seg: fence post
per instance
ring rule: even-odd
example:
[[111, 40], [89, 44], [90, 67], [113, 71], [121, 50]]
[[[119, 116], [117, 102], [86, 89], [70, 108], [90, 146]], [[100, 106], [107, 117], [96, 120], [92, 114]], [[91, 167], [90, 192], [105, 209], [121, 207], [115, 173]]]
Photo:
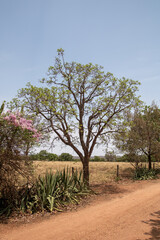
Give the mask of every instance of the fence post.
[[155, 169], [155, 163], [153, 163], [153, 169]]
[[118, 179], [119, 175], [119, 165], [117, 165], [117, 173], [116, 174]]
[[72, 177], [74, 174], [74, 167], [72, 167]]

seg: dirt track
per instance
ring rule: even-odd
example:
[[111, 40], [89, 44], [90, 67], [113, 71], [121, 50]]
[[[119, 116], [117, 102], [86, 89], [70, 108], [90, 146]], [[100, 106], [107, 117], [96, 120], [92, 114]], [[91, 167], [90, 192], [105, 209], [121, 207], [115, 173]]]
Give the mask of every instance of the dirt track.
[[130, 186], [131, 189], [133, 185], [132, 192], [124, 192], [120, 194], [115, 194], [114, 198], [109, 199], [101, 198], [94, 201], [88, 206], [83, 208], [80, 208], [76, 211], [64, 213], [51, 217], [40, 222], [31, 223], [14, 228], [13, 229], [8, 226], [0, 226], [0, 240], [73, 240], [144, 240], [160, 240], [160, 180], [156, 180], [145, 184], [140, 185], [139, 187], [134, 189], [134, 184]]

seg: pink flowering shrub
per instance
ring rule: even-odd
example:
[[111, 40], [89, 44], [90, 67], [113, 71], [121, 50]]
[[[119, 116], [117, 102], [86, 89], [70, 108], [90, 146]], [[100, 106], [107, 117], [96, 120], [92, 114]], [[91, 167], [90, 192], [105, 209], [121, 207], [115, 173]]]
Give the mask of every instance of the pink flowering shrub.
[[28, 130], [31, 134], [32, 132], [32, 137], [36, 139], [38, 141], [41, 136], [40, 132], [39, 134], [37, 130], [37, 128], [36, 130], [33, 126], [33, 122], [32, 120], [28, 120], [22, 117], [20, 113], [18, 112], [12, 113], [9, 111], [8, 110], [7, 114], [2, 114], [2, 118], [8, 122], [8, 123], [20, 128], [23, 130]]
[[0, 216], [1, 214], [1, 209], [3, 213], [5, 208], [10, 210], [9, 206], [14, 207], [17, 200], [19, 192], [19, 187], [23, 184], [27, 182], [31, 183], [33, 175], [33, 169], [32, 164], [28, 157], [29, 152], [32, 147], [41, 139], [41, 135], [34, 126], [32, 120], [29, 120], [24, 117], [18, 112], [12, 112], [10, 111], [4, 112], [4, 108], [5, 102], [0, 107]]
[[41, 135], [33, 125], [32, 120], [28, 120], [22, 116], [19, 112], [12, 112], [8, 111], [4, 114], [1, 106], [0, 113], [0, 195], [10, 200], [7, 201], [11, 201], [14, 199], [17, 187], [21, 183], [22, 177], [20, 179], [19, 175], [21, 175], [25, 181], [30, 181], [32, 174], [32, 165], [27, 156], [30, 150], [40, 139]]

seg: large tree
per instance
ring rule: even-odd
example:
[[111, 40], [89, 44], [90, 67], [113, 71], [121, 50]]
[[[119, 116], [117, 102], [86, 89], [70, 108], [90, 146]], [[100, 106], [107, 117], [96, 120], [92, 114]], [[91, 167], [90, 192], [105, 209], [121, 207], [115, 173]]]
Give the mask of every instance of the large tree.
[[116, 136], [116, 141], [118, 148], [126, 152], [131, 156], [132, 156], [133, 160], [137, 161], [139, 156], [145, 155], [148, 161], [148, 166], [150, 170], [151, 168], [152, 159], [158, 159], [158, 158], [160, 154], [160, 110], [157, 105], [156, 106], [154, 103], [150, 106], [145, 106], [143, 110], [139, 111], [137, 111], [133, 114], [130, 114], [130, 118], [131, 126], [127, 129], [129, 130], [126, 129], [117, 135]]
[[138, 103], [138, 97], [136, 97], [136, 92], [138, 88], [139, 82], [124, 78], [120, 79], [115, 78], [110, 72], [104, 74], [103, 67], [89, 63], [89, 64], [84, 65], [74, 62], [69, 63], [64, 60], [64, 51], [61, 49], [58, 50], [58, 56], [56, 57], [54, 66], [49, 67], [48, 72], [48, 77], [40, 82], [46, 85], [43, 87], [38, 87], [28, 84], [27, 87], [20, 90], [19, 95], [23, 100], [22, 104], [29, 110], [41, 116], [49, 130], [53, 132], [57, 138], [67, 145], [71, 147], [81, 159], [83, 166], [83, 172], [84, 180], [89, 184], [89, 160], [92, 154], [94, 148], [97, 144], [106, 139], [107, 135], [116, 129], [121, 121], [125, 110], [130, 109]]

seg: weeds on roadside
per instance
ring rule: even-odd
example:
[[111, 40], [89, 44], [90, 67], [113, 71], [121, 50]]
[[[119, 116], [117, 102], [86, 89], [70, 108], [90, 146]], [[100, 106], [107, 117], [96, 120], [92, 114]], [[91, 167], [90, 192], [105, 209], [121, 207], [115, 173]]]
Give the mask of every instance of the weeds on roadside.
[[134, 177], [132, 177], [136, 180], [144, 180], [155, 179], [159, 176], [156, 175], [160, 172], [159, 171], [158, 169], [150, 169], [150, 170], [144, 167], [137, 167], [136, 169], [135, 167]]

